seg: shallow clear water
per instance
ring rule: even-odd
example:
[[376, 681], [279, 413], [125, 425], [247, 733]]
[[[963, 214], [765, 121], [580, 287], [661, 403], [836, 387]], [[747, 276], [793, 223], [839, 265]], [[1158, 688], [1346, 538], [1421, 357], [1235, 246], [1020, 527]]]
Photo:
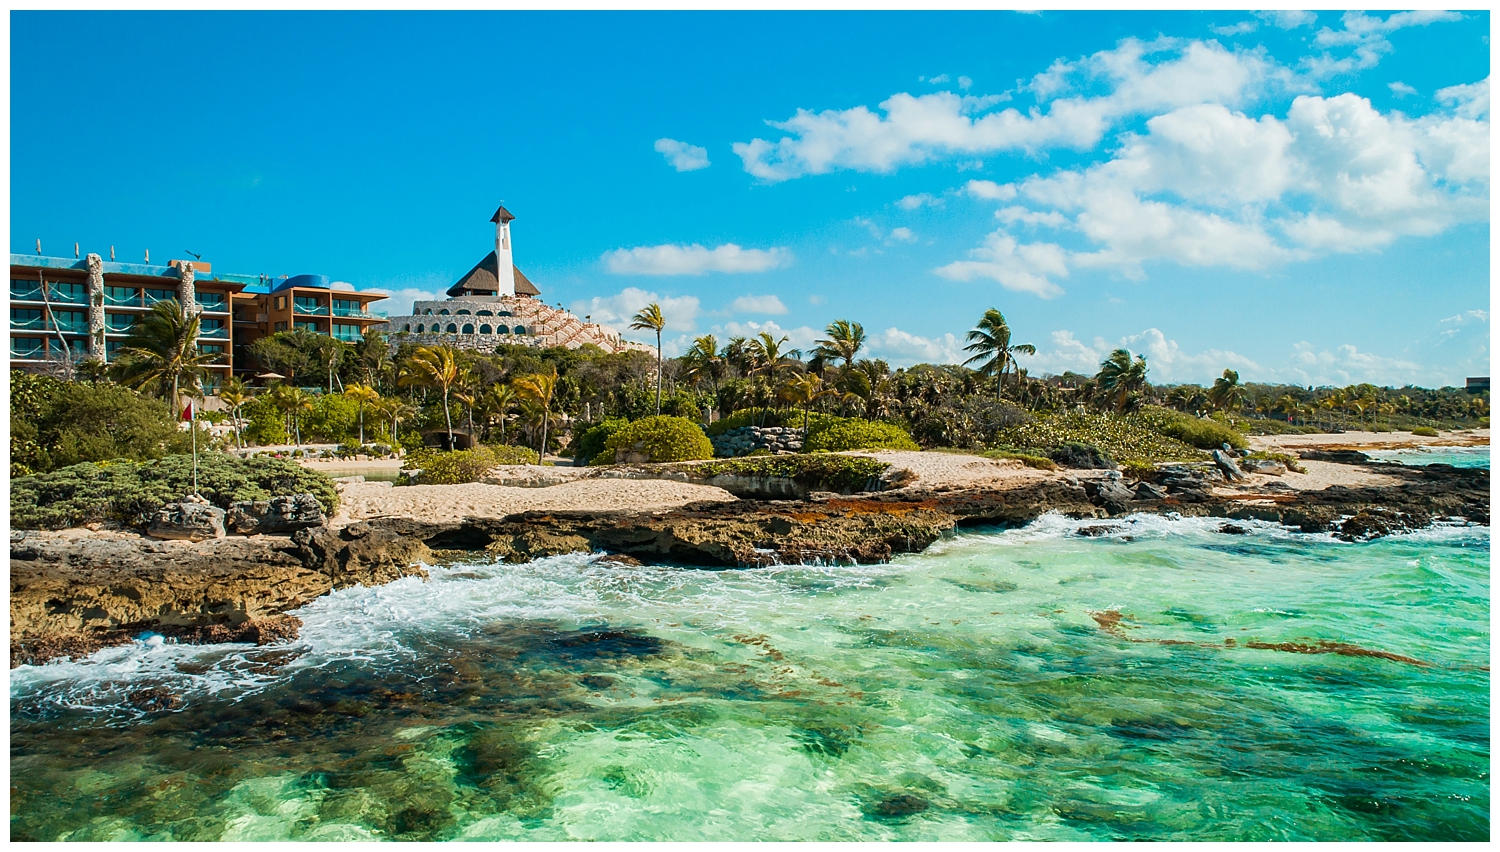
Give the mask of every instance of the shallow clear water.
[[1454, 447], [1437, 446], [1395, 450], [1378, 450], [1366, 452], [1373, 460], [1412, 465], [1447, 464], [1456, 467], [1490, 467], [1490, 447], [1486, 446]]
[[471, 564], [434, 568], [430, 579], [334, 593], [303, 609], [303, 639], [282, 649], [140, 643], [87, 659], [12, 672], [12, 837], [44, 839], [598, 839], [602, 840], [893, 839], [1168, 839], [1477, 840], [1489, 837], [1489, 529], [1448, 527], [1356, 545], [1250, 522], [1248, 536], [1219, 533], [1220, 521], [1133, 517], [1097, 538], [1075, 534], [1085, 523], [1048, 516], [1023, 529], [967, 533], [889, 565], [714, 571], [606, 566], [569, 556], [517, 566]]

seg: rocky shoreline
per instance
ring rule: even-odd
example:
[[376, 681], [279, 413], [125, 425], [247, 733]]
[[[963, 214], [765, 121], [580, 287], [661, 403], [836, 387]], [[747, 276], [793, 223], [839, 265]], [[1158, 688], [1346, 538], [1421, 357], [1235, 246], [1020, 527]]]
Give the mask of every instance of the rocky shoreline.
[[908, 485], [885, 491], [847, 495], [815, 491], [804, 499], [701, 502], [659, 511], [530, 511], [493, 518], [457, 518], [441, 521], [388, 517], [299, 530], [289, 535], [257, 535], [194, 541], [158, 541], [134, 535], [86, 532], [13, 534], [11, 546], [11, 665], [36, 664], [61, 656], [78, 656], [152, 632], [184, 641], [277, 643], [295, 637], [301, 622], [285, 613], [337, 588], [382, 584], [406, 576], [426, 576], [419, 563], [467, 552], [513, 562], [566, 553], [591, 552], [606, 560], [728, 568], [799, 562], [880, 563], [898, 554], [919, 552], [962, 526], [1024, 524], [1048, 512], [1103, 520], [1137, 512], [1263, 520], [1358, 541], [1416, 528], [1444, 519], [1489, 524], [1489, 471], [1436, 465], [1419, 467], [1367, 463], [1354, 455], [1327, 460], [1377, 470], [1386, 484], [1298, 491], [1278, 482], [1238, 483], [1206, 465], [1161, 468], [1151, 480], [1127, 481], [1116, 471], [1077, 471], [1024, 478], [1005, 488]]

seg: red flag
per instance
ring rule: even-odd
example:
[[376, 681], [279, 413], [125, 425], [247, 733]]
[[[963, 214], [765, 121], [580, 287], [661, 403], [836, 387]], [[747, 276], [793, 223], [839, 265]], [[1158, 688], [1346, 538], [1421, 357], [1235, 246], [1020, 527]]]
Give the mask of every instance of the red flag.
[[186, 407], [183, 409], [180, 420], [190, 422], [194, 420], [194, 415], [193, 402], [189, 400]]

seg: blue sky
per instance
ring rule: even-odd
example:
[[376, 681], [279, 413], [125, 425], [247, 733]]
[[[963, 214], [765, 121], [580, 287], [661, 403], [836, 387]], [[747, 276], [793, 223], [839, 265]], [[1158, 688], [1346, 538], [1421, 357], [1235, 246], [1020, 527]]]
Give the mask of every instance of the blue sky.
[[1023, 362], [1034, 372], [1089, 371], [1119, 344], [1147, 355], [1155, 382], [1207, 381], [1229, 366], [1247, 380], [1442, 385], [1489, 373], [1489, 13], [1216, 13], [1108, 13], [12, 13], [11, 250], [118, 252], [121, 261], [199, 253], [219, 270], [277, 275], [315, 272], [393, 294], [392, 314], [447, 286], [493, 247], [489, 217], [500, 200], [513, 212], [516, 260], [549, 301], [616, 325], [650, 300], [664, 306], [669, 354], [699, 335], [774, 331], [805, 347], [835, 317], [863, 322], [876, 355], [896, 365], [953, 360], [983, 309], [997, 306], [1038, 354]]

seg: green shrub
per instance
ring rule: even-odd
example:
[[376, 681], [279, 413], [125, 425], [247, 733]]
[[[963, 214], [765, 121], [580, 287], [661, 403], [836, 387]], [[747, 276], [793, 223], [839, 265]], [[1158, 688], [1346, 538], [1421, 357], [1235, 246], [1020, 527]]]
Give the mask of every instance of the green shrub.
[[1077, 469], [1112, 469], [1118, 467], [1109, 456], [1093, 445], [1076, 442], [1069, 442], [1050, 451], [1049, 458], [1060, 466]]
[[[11, 422], [13, 475], [47, 471], [86, 462], [119, 459], [145, 460], [159, 458], [169, 452], [189, 451], [192, 435], [179, 430], [177, 421], [168, 404], [113, 383], [70, 382], [13, 371]], [[206, 434], [200, 427], [200, 449], [208, 446]]]
[[[112, 522], [134, 527], [145, 526], [160, 506], [192, 493], [193, 476], [191, 455], [175, 455], [140, 463], [128, 461], [84, 463], [11, 481], [11, 524], [17, 529], [59, 529], [97, 522]], [[337, 509], [337, 492], [329, 476], [284, 460], [265, 458], [241, 459], [225, 453], [210, 452], [199, 454], [199, 494], [222, 509], [239, 500], [265, 500], [271, 497], [303, 493], [313, 493], [327, 514]]]
[[413, 451], [407, 455], [403, 467], [409, 469], [421, 469], [415, 484], [432, 485], [464, 484], [477, 481], [487, 472], [498, 465], [519, 464], [538, 464], [538, 456], [536, 452], [527, 448], [510, 445], [480, 446], [470, 450], [448, 452], [427, 448]]
[[669, 462], [713, 458], [713, 448], [709, 438], [697, 424], [684, 418], [663, 415], [644, 418], [633, 422], [611, 434], [605, 443], [605, 452], [595, 459], [595, 463], [612, 463], [618, 452], [645, 454], [651, 462]]
[[1424, 437], [1438, 437], [1439, 431], [1431, 427], [1423, 426], [1413, 427], [1411, 431], [1413, 435]]
[[1205, 450], [1219, 449], [1225, 442], [1235, 449], [1245, 449], [1248, 445], [1243, 433], [1225, 424], [1211, 419], [1200, 418], [1163, 408], [1148, 408], [1134, 416], [1137, 422], [1160, 433], [1194, 447]]
[[284, 416], [272, 406], [269, 400], [263, 397], [255, 397], [241, 408], [241, 417], [244, 423], [244, 438], [247, 443], [265, 445], [282, 445], [291, 443], [292, 437], [287, 429]]
[[[582, 432], [578, 439], [574, 457], [575, 464], [587, 465], [603, 452], [608, 438], [620, 429], [628, 425], [629, 421], [623, 418], [607, 418]], [[612, 454], [607, 461], [613, 462]]]
[[1029, 448], [1048, 454], [1070, 442], [1095, 446], [1117, 462], [1197, 461], [1205, 457], [1203, 452], [1174, 438], [1169, 437], [1139, 421], [1136, 415], [1121, 416], [1108, 412], [1070, 411], [1041, 416], [1030, 422], [1000, 430], [996, 443], [1002, 447]]
[[1121, 464], [1122, 471], [1128, 478], [1149, 480], [1154, 477], [1156, 470], [1155, 466], [1150, 463], [1137, 460], [1132, 460]]
[[1299, 463], [1298, 457], [1290, 454], [1270, 451], [1255, 451], [1244, 457], [1248, 459], [1276, 461], [1285, 465], [1290, 471], [1301, 473], [1307, 472]]
[[853, 419], [827, 417], [810, 427], [808, 435], [803, 447], [804, 452], [828, 451], [832, 452], [867, 449], [919, 450], [918, 445], [904, 429], [894, 424]]
[[1010, 459], [1019, 461], [1028, 467], [1045, 470], [1054, 470], [1058, 469], [1057, 463], [1045, 456], [1011, 450], [994, 449], [979, 453], [984, 457], [994, 459]]
[[716, 461], [684, 468], [694, 477], [710, 478], [722, 474], [742, 476], [775, 477], [792, 479], [810, 490], [831, 491], [845, 493], [866, 490], [891, 466], [887, 463], [865, 457], [830, 455], [784, 455], [760, 458], [742, 458]]

